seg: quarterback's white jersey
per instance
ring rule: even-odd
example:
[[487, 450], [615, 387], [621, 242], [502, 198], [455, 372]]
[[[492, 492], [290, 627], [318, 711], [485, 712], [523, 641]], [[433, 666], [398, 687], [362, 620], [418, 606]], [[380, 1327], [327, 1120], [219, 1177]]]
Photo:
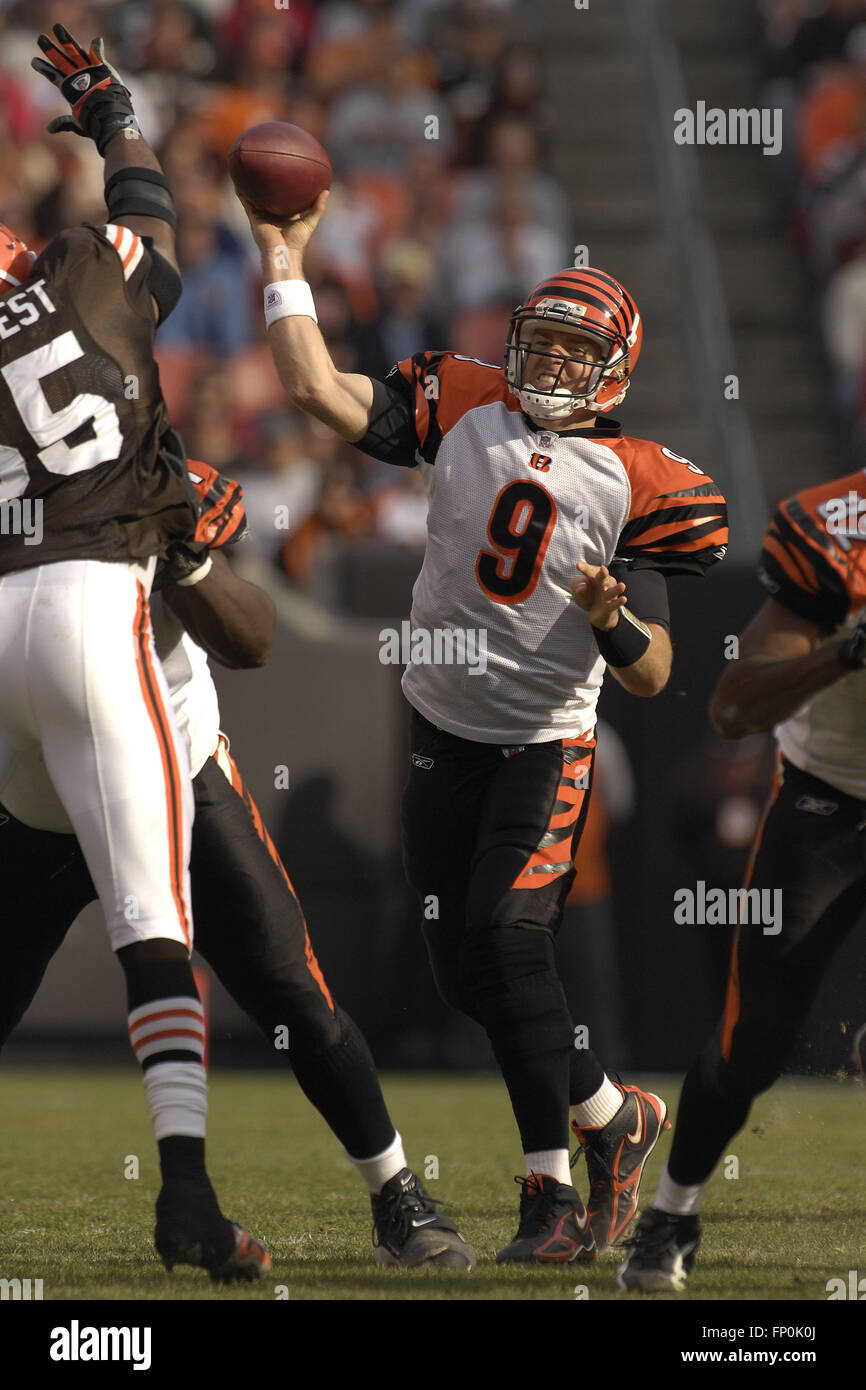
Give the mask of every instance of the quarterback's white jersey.
[[[835, 499], [850, 509], [849, 493], [866, 504], [866, 480], [861, 472], [801, 492], [779, 505], [764, 542], [759, 577], [776, 601], [825, 630], [827, 641], [840, 638], [855, 625], [866, 603], [866, 544], [853, 527], [849, 535], [828, 525], [828, 504]], [[847, 794], [866, 801], [866, 671], [854, 671], [817, 694], [774, 730], [781, 750], [795, 766]]]
[[[387, 377], [394, 408], [378, 419], [358, 447], [387, 461], [420, 464], [429, 495], [428, 535], [424, 562], [413, 592], [411, 654], [403, 679], [405, 697], [430, 721], [453, 735], [484, 743], [523, 744], [583, 735], [594, 727], [597, 698], [605, 669], [587, 617], [569, 592], [578, 560], [609, 567], [615, 560], [668, 573], [700, 573], [723, 555], [727, 538], [725, 503], [714, 483], [696, 466], [656, 444], [623, 436], [617, 423], [600, 416], [594, 428], [558, 433], [533, 425], [505, 381], [503, 369], [447, 352], [426, 352], [398, 364]], [[398, 397], [406, 403], [402, 425]]]

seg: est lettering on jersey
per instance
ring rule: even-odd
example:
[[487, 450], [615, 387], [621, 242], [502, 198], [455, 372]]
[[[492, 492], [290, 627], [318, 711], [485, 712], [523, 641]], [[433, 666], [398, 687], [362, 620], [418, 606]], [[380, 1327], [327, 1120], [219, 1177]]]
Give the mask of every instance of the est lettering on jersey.
[[701, 574], [726, 553], [726, 505], [716, 485], [696, 466], [652, 442], [625, 437], [616, 422], [599, 416], [594, 429], [557, 433], [533, 425], [506, 384], [503, 369], [446, 351], [420, 353], [396, 365], [376, 395], [370, 429], [356, 447], [378, 459], [421, 468], [429, 496], [428, 537], [424, 562], [414, 589], [411, 619], [414, 652], [419, 629], [431, 635], [443, 629], [477, 634], [471, 649], [477, 656], [483, 638], [485, 662], [411, 661], [404, 672], [403, 689], [409, 702], [436, 725], [455, 735], [480, 742], [515, 744], [578, 736], [592, 729], [604, 668], [586, 614], [573, 602], [569, 588], [579, 560], [610, 567], [614, 560], [671, 574]]
[[[863, 470], [800, 492], [780, 504], [772, 520], [762, 550], [758, 577], [776, 602], [823, 630], [826, 642], [843, 636], [854, 627], [866, 603], [866, 475]], [[812, 698], [775, 730], [781, 751], [796, 766], [848, 794], [866, 800], [866, 672], [852, 672]]]
[[0, 574], [69, 559], [131, 560], [164, 553], [169, 543], [191, 536], [196, 518], [189, 492], [172, 469], [158, 457], [159, 439], [168, 427], [153, 350], [155, 324], [148, 279], [152, 255], [142, 238], [118, 224], [82, 225], [65, 230], [52, 240], [37, 259], [24, 286], [0, 299], [0, 501], [28, 499], [42, 503], [42, 543], [29, 545], [9, 526], [0, 535]]

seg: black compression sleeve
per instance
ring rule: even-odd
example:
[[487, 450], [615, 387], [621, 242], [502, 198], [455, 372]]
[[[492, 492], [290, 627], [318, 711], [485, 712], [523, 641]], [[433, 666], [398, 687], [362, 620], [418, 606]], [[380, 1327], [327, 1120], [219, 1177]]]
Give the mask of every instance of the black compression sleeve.
[[628, 609], [645, 624], [655, 623], [670, 631], [670, 615], [666, 577], [660, 571], [647, 568], [634, 568], [629, 564], [615, 560], [610, 567], [610, 573], [619, 582], [625, 582]]
[[411, 386], [404, 382], [404, 389], [389, 382], [385, 383], [372, 378], [373, 400], [368, 431], [363, 438], [354, 443], [354, 447], [383, 462], [400, 466], [413, 467], [416, 463], [415, 451], [417, 442], [414, 425], [414, 413], [411, 396]]

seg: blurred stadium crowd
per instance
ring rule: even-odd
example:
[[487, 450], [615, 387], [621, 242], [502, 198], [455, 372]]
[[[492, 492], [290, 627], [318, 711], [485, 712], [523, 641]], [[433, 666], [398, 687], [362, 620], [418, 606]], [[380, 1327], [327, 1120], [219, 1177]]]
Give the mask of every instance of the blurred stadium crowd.
[[[311, 586], [319, 559], [344, 537], [388, 539], [399, 545], [423, 546], [426, 502], [415, 475], [367, 460], [315, 422], [288, 410], [264, 338], [258, 257], [226, 172], [226, 152], [242, 129], [270, 119], [290, 121], [313, 133], [330, 153], [335, 175], [329, 208], [306, 257], [320, 323], [339, 369], [383, 376], [393, 362], [423, 348], [447, 347], [500, 362], [508, 315], [525, 290], [551, 269], [572, 261], [569, 210], [564, 192], [543, 168], [552, 115], [544, 100], [538, 62], [527, 44], [514, 0], [132, 0], [23, 2], [0, 7], [0, 217], [37, 250], [66, 224], [104, 220], [101, 162], [73, 135], [48, 136], [44, 126], [62, 107], [30, 68], [35, 36], [60, 19], [82, 42], [101, 32], [109, 58], [130, 82], [142, 127], [159, 154], [176, 198], [184, 296], [157, 339], [164, 395], [189, 452], [242, 479], [257, 552], [302, 587]], [[288, 509], [288, 530], [273, 525], [277, 505]]]
[[822, 331], [832, 373], [835, 402], [861, 449], [866, 440], [866, 0], [763, 0], [764, 81], [763, 104], [784, 110], [785, 139], [780, 163], [795, 237], [802, 248], [818, 290]]

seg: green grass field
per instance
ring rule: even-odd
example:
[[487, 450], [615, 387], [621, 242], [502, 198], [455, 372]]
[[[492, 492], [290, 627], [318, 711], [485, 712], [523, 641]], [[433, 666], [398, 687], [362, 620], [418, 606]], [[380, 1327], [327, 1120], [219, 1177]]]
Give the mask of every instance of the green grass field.
[[[471, 1274], [381, 1270], [371, 1263], [369, 1203], [337, 1142], [291, 1080], [274, 1073], [213, 1073], [208, 1147], [210, 1171], [226, 1214], [244, 1222], [271, 1249], [274, 1275], [252, 1288], [218, 1289], [199, 1271], [164, 1273], [152, 1247], [153, 1204], [159, 1187], [156, 1154], [139, 1077], [132, 1067], [127, 1071], [8, 1069], [0, 1073], [3, 1128], [0, 1210], [0, 1278], [42, 1278], [44, 1299], [273, 1300], [284, 1285], [290, 1299], [574, 1300], [576, 1285], [585, 1285], [592, 1300], [630, 1298], [610, 1291], [615, 1255], [608, 1253], [593, 1265], [530, 1271], [498, 1268], [493, 1258], [516, 1229], [520, 1149], [504, 1090], [495, 1077], [386, 1076], [385, 1094], [414, 1168], [421, 1174], [438, 1158], [439, 1176], [427, 1185], [478, 1250], [478, 1265]], [[702, 1251], [685, 1299], [826, 1300], [826, 1281], [866, 1267], [866, 1200], [862, 1180], [864, 1083], [853, 1080], [783, 1082], [757, 1101], [746, 1130], [729, 1146], [740, 1167], [737, 1179], [716, 1175], [706, 1200]], [[671, 1139], [666, 1134], [653, 1156], [642, 1197], [647, 1205]], [[674, 1107], [680, 1078], [643, 1078]], [[139, 1158], [139, 1179], [123, 1177], [132, 1155]], [[585, 1168], [576, 1184], [586, 1196]]]

